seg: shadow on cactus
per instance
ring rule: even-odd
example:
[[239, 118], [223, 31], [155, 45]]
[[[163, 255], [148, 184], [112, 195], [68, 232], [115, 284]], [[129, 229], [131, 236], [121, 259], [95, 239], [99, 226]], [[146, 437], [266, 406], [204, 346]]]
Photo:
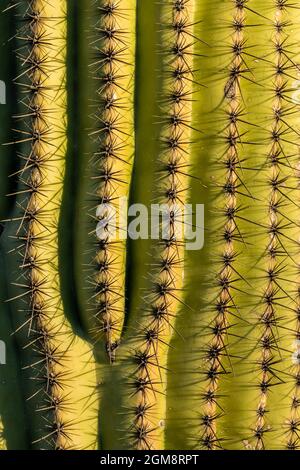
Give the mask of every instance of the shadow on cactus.
[[2, 0], [0, 20], [1, 52], [0, 98], [1, 130], [0, 217], [0, 449], [93, 450], [178, 450], [231, 450], [298, 449], [300, 445], [300, 206], [300, 92], [300, 8], [284, 0], [168, 0], [160, 3], [153, 0], [22, 0], [17, 2]]

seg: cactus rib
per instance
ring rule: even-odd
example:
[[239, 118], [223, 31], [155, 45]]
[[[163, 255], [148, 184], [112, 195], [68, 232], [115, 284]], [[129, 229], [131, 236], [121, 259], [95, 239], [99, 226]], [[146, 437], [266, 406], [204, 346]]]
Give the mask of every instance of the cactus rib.
[[[122, 210], [126, 211], [129, 194], [134, 153], [134, 94], [135, 14], [136, 4], [135, 0], [103, 0], [94, 2], [97, 13], [97, 22], [94, 28], [92, 43], [96, 56], [89, 65], [98, 87], [93, 98], [94, 120], [90, 134], [93, 141], [91, 153], [90, 170], [91, 185], [88, 196], [93, 203], [89, 201], [90, 233], [93, 239], [88, 248], [89, 256], [88, 264], [89, 282], [88, 290], [89, 298], [87, 302], [88, 315], [84, 314], [84, 319], [91, 335], [96, 344], [103, 341], [110, 363], [115, 361], [116, 351], [120, 342], [125, 316], [126, 227], [122, 225]], [[99, 238], [96, 225], [106, 217], [107, 221]], [[97, 207], [103, 207], [104, 211], [97, 214]], [[114, 211], [115, 221], [111, 215], [107, 211]]]
[[[66, 143], [66, 107], [65, 62], [66, 31], [65, 15], [66, 2], [34, 0], [21, 10], [23, 25], [18, 35], [20, 43], [18, 53], [21, 69], [15, 82], [24, 95], [22, 102], [24, 111], [17, 118], [20, 125], [16, 130], [20, 147], [20, 159], [24, 163], [19, 173], [19, 189], [16, 209], [9, 224], [4, 242], [11, 277], [17, 272], [17, 279], [12, 281], [11, 296], [15, 312], [16, 337], [22, 349], [23, 373], [28, 409], [31, 414], [30, 429], [32, 447], [41, 449], [93, 448], [96, 444], [97, 406], [89, 396], [91, 386], [96, 390], [95, 366], [92, 356], [91, 348], [80, 339], [73, 335], [71, 327], [64, 318], [59, 291], [58, 252], [58, 221], [64, 172]], [[78, 436], [78, 428], [86, 434]]]
[[174, 321], [178, 310], [182, 302], [181, 295], [183, 286], [184, 260], [183, 208], [187, 200], [189, 163], [188, 156], [191, 143], [191, 125], [192, 111], [194, 42], [197, 40], [193, 34], [194, 18], [194, 1], [173, 1], [162, 7], [165, 20], [162, 42], [166, 51], [163, 66], [163, 115], [161, 141], [161, 149], [157, 164], [161, 182], [157, 196], [158, 203], [164, 205], [168, 218], [162, 238], [159, 243], [159, 253], [154, 256], [155, 261], [151, 282], [152, 286], [145, 297], [145, 307], [146, 315], [139, 322], [137, 336], [139, 340], [127, 339], [131, 350], [129, 354], [135, 365], [134, 371], [130, 365], [130, 385], [132, 389], [133, 413], [130, 426], [133, 446], [141, 450], [163, 448], [163, 430], [165, 425], [167, 352], [167, 345], [174, 331]]
[[243, 102], [242, 87], [243, 79], [247, 80], [249, 71], [245, 59], [245, 43], [244, 32], [246, 17], [245, 2], [233, 1], [234, 6], [231, 41], [231, 52], [232, 56], [224, 89], [225, 110], [227, 118], [227, 122], [224, 135], [225, 149], [222, 164], [225, 170], [224, 179], [220, 184], [222, 192], [225, 196], [225, 204], [222, 210], [224, 215], [224, 224], [222, 232], [222, 241], [225, 245], [220, 255], [221, 263], [220, 269], [217, 274], [217, 285], [219, 289], [215, 305], [216, 316], [211, 327], [211, 337], [204, 353], [204, 359], [207, 363], [206, 378], [207, 387], [205, 392], [207, 397], [201, 416], [201, 424], [200, 445], [206, 449], [222, 448], [222, 440], [217, 433], [217, 424], [220, 413], [217, 402], [218, 386], [221, 376], [230, 372], [225, 358], [229, 355], [228, 348], [226, 344], [231, 321], [230, 317], [239, 317], [240, 311], [236, 297], [237, 282], [241, 277], [235, 266], [237, 257], [237, 245], [245, 242], [239, 225], [239, 207], [238, 196], [247, 191], [242, 180], [241, 171], [242, 163], [240, 153], [242, 138], [240, 127], [240, 119], [243, 112]]

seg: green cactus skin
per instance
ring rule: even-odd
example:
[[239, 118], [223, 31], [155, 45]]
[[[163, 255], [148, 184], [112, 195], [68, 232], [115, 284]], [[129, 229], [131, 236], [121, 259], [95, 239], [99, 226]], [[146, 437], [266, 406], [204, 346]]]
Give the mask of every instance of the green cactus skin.
[[[203, 137], [198, 138], [192, 157], [192, 164], [201, 181], [193, 184], [191, 194], [192, 202], [205, 202], [205, 232], [206, 242], [202, 252], [188, 253], [185, 303], [190, 306], [190, 316], [179, 315], [175, 329], [181, 333], [182, 337], [174, 337], [167, 367], [175, 372], [169, 375], [167, 403], [168, 409], [167, 445], [171, 448], [220, 448], [222, 436], [215, 432], [222, 413], [220, 383], [224, 382], [230, 365], [227, 359], [230, 353], [227, 348], [227, 339], [231, 334], [230, 325], [240, 315], [236, 297], [239, 287], [239, 268], [238, 260], [234, 253], [240, 249], [235, 247], [242, 239], [240, 223], [236, 209], [239, 205], [237, 198], [241, 190], [239, 161], [241, 157], [241, 145], [236, 136], [240, 134], [240, 122], [232, 123], [229, 117], [239, 109], [240, 101], [241, 76], [230, 75], [239, 67], [243, 57], [236, 57], [232, 48], [233, 40], [240, 41], [246, 30], [242, 27], [240, 33], [236, 33], [232, 24], [234, 18], [244, 24], [244, 11], [235, 8], [234, 2], [229, 2], [216, 6], [226, 26], [220, 28], [212, 9], [204, 2], [197, 6], [196, 19], [202, 21], [199, 34], [208, 45], [200, 45], [199, 54], [195, 68], [199, 72], [196, 79], [207, 88], [195, 106], [193, 127], [203, 130]], [[215, 53], [210, 55], [208, 48], [211, 43], [215, 44]], [[179, 404], [184, 402], [185, 406], [181, 409]], [[189, 362], [186, 356], [188, 350]]]
[[[6, 162], [13, 146], [6, 146], [0, 156], [6, 163], [0, 176], [5, 191], [15, 183], [7, 183], [10, 170], [20, 178], [8, 204], [0, 194], [0, 210], [6, 226], [0, 242], [1, 296], [0, 320], [1, 336], [6, 342], [10, 361], [0, 377], [0, 448], [140, 450], [172, 449], [232, 450], [299, 449], [300, 369], [299, 187], [300, 7], [285, 0], [196, 0], [87, 0], [66, 10], [66, 0], [31, 0], [12, 10], [13, 23], [21, 12], [24, 28], [17, 34], [19, 67], [16, 80], [20, 110], [16, 125], [19, 162]], [[185, 239], [173, 233], [183, 225], [175, 212], [170, 219], [168, 236], [160, 240], [99, 241], [95, 237], [97, 223], [96, 208], [102, 202], [116, 203], [125, 195], [131, 203], [165, 203], [171, 211], [175, 202], [181, 208], [185, 202], [205, 205], [205, 245], [200, 251], [185, 251]], [[5, 403], [13, 388], [17, 389], [15, 409]], [[27, 91], [42, 79], [31, 99]], [[68, 35], [68, 62], [64, 53]], [[71, 203], [69, 194], [76, 185]]]

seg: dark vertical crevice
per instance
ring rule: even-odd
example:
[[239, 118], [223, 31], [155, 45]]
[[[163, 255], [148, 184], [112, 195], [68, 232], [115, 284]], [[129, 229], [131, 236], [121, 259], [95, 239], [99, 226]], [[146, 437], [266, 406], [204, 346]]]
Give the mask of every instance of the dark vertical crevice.
[[[137, 0], [136, 32], [137, 30], [135, 81], [135, 157], [129, 202], [129, 206], [136, 203], [143, 204], [150, 209], [152, 191], [154, 183], [154, 168], [153, 163], [158, 150], [159, 142], [159, 102], [158, 98], [162, 77], [157, 73], [159, 57], [158, 51], [159, 37], [161, 33], [159, 25], [161, 9], [161, 5], [154, 0]], [[150, 249], [150, 240], [132, 240], [128, 237], [127, 248], [126, 293], [124, 334], [129, 325], [134, 323], [140, 304], [147, 273], [151, 259], [149, 255]]]
[[80, 119], [80, 113], [79, 104], [80, 100], [79, 77], [79, 19], [80, 9], [78, 1], [70, 0], [67, 3], [67, 89], [68, 103], [67, 107], [68, 121], [67, 133], [68, 141], [66, 163], [66, 168], [59, 226], [59, 262], [61, 293], [66, 315], [76, 333], [83, 336], [83, 328], [80, 320], [78, 296], [76, 289], [74, 252], [75, 254], [74, 240], [76, 213], [78, 198], [78, 179], [80, 175], [79, 137]]
[[[132, 244], [127, 238], [126, 250], [127, 254], [126, 261], [125, 291], [125, 314], [124, 319], [123, 334], [126, 329], [128, 321], [128, 318], [131, 307], [130, 279], [132, 275], [133, 268], [132, 257]], [[137, 132], [137, 113], [138, 95], [137, 91], [138, 87], [138, 72], [137, 68], [139, 52], [139, 43], [138, 39], [139, 35], [139, 20], [140, 4], [139, 0], [136, 0], [136, 35], [137, 39], [136, 44], [135, 59], [136, 63], [134, 80], [135, 84], [134, 97], [134, 125], [135, 133]], [[129, 195], [128, 208], [134, 201], [134, 185], [136, 169], [137, 145], [137, 136], [135, 135], [135, 155], [132, 173], [132, 179], [130, 187]]]

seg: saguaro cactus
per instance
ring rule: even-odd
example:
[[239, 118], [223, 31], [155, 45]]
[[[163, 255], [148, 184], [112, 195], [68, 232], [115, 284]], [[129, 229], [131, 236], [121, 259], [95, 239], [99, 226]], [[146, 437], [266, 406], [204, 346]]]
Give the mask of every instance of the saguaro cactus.
[[[0, 364], [0, 449], [205, 449], [299, 449], [299, 340], [299, 238], [300, 54], [300, 8], [284, 0], [166, 0], [89, 0], [78, 2], [63, 0], [6, 1], [0, 17], [4, 77], [7, 93], [6, 104], [0, 104], [1, 128], [0, 248], [1, 276], [0, 339], [5, 348], [5, 364]], [[199, 219], [198, 205], [204, 205], [205, 221]], [[198, 243], [189, 243], [192, 231]]]

